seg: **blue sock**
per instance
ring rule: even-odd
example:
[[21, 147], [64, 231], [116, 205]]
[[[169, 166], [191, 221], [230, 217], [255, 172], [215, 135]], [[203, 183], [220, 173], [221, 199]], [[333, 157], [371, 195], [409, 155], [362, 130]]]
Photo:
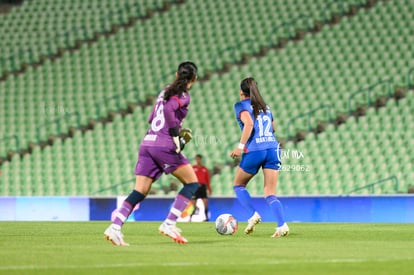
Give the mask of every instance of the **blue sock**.
[[235, 192], [237, 198], [240, 203], [249, 213], [249, 217], [253, 215], [256, 210], [255, 209], [253, 206], [251, 197], [249, 193], [244, 186], [234, 186], [233, 188]]
[[284, 218], [283, 208], [281, 203], [277, 198], [275, 195], [270, 195], [265, 198], [267, 203], [271, 210], [274, 214], [276, 218], [278, 226], [282, 226], [285, 223]]
[[126, 201], [134, 208], [138, 203], [145, 199], [146, 196], [143, 194], [139, 192], [134, 189], [125, 200]]
[[179, 192], [179, 194], [185, 197], [186, 198], [191, 200], [193, 196], [199, 187], [199, 183], [195, 182], [193, 183], [191, 183], [185, 184]]

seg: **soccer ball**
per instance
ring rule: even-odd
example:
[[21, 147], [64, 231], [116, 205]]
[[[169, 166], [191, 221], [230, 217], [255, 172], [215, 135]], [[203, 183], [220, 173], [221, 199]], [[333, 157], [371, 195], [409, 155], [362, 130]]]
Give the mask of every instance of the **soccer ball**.
[[230, 214], [222, 214], [217, 217], [215, 224], [216, 230], [219, 234], [224, 235], [232, 235], [236, 233], [238, 228], [238, 223], [236, 219]]

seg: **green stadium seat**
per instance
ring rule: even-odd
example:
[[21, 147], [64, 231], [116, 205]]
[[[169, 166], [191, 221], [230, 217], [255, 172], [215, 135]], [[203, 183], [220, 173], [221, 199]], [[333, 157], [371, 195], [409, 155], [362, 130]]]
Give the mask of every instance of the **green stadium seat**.
[[[36, 69], [29, 68], [23, 75], [10, 77], [0, 84], [0, 90], [10, 91], [0, 109], [0, 132], [18, 134], [22, 149], [37, 138], [37, 128], [49, 120], [70, 112], [78, 112], [82, 124], [99, 117], [96, 106], [108, 98], [119, 95], [120, 105], [125, 108], [128, 102], [144, 101], [146, 94], [155, 94], [159, 88], [172, 80], [174, 74], [167, 75], [183, 58], [195, 60], [200, 66], [200, 77], [208, 70], [235, 61], [232, 50], [222, 51], [233, 47], [236, 59], [241, 58], [241, 53], [255, 53], [259, 46], [269, 45], [270, 33], [274, 27], [308, 13], [312, 22], [323, 19], [325, 13], [320, 11], [328, 2], [321, 0], [305, 3], [267, 0], [257, 6], [246, 0], [226, 5], [221, 1], [207, 1], [196, 0], [177, 6], [165, 13], [155, 13], [151, 19], [98, 41], [52, 62], [48, 61]], [[221, 137], [219, 143], [187, 146], [188, 154], [204, 153], [209, 167], [218, 164], [225, 165], [228, 160], [229, 145], [238, 139], [240, 131], [234, 120], [233, 105], [237, 98], [238, 85], [242, 77], [252, 75], [257, 78], [262, 94], [275, 112], [278, 138], [286, 138], [289, 119], [329, 101], [335, 112], [348, 113], [348, 99], [351, 94], [380, 80], [391, 78], [394, 86], [406, 84], [406, 73], [414, 57], [410, 47], [413, 41], [410, 31], [412, 3], [402, 2], [378, 2], [372, 9], [360, 11], [356, 16], [343, 18], [339, 24], [324, 27], [322, 31], [295, 43], [288, 43], [283, 51], [270, 51], [263, 58], [251, 59], [244, 67], [233, 66], [227, 74], [215, 75], [209, 81], [195, 85], [190, 115], [184, 123], [207, 138]], [[400, 171], [401, 191], [406, 188], [410, 174], [410, 158], [399, 148], [410, 148], [413, 99], [409, 97], [398, 102], [389, 101], [386, 107], [375, 113], [371, 108], [363, 119], [349, 118], [345, 124], [333, 129], [331, 125], [324, 134], [307, 136], [304, 142], [289, 144], [291, 148], [304, 151], [306, 164], [315, 162], [319, 166], [311, 173], [280, 173], [280, 193], [285, 194], [340, 194], [360, 185], [377, 180], [383, 170], [391, 170], [383, 156], [394, 155], [392, 171]], [[86, 195], [115, 184], [132, 175], [138, 144], [147, 127], [149, 108], [136, 108], [131, 115], [124, 117], [116, 116], [114, 122], [103, 127], [99, 123], [94, 130], [82, 134], [78, 131], [72, 139], [57, 142], [52, 148], [38, 149], [23, 161], [16, 157], [1, 169], [11, 175], [19, 174], [27, 165], [31, 169], [27, 182], [15, 184], [20, 177], [5, 176], [7, 188], [2, 189], [8, 195], [41, 193], [45, 195]], [[46, 9], [51, 18], [33, 26], [47, 30], [34, 38], [28, 34], [19, 42], [32, 46], [34, 61], [43, 53], [55, 53], [60, 46], [68, 46], [65, 36], [50, 45], [44, 42], [69, 27], [85, 26], [85, 31], [69, 35], [69, 42], [73, 44], [78, 39], [85, 39], [111, 25], [101, 25], [100, 16], [118, 10], [112, 17], [116, 23], [126, 22], [129, 15], [137, 13], [132, 0], [118, 3], [106, 0], [89, 2], [75, 1], [69, 3], [27, 1], [20, 11], [16, 10], [0, 19], [0, 30], [4, 27], [3, 23], [19, 17], [22, 22], [30, 22], [30, 15], [34, 18]], [[226, 168], [212, 180], [217, 186], [217, 195], [232, 195], [231, 183], [235, 170]], [[13, 34], [23, 31], [22, 26], [14, 25], [0, 44], [5, 53], [10, 55], [15, 52], [9, 45], [19, 38]], [[117, 97], [100, 106], [102, 116], [118, 108]], [[175, 28], [183, 19], [189, 27], [194, 20], [202, 21], [205, 28]], [[58, 134], [58, 128], [55, 124], [41, 132], [42, 139]], [[255, 43], [240, 43], [244, 33], [256, 35]], [[259, 176], [252, 185], [254, 195], [261, 195], [261, 182]], [[125, 186], [106, 191], [98, 195], [113, 195], [130, 188]], [[72, 118], [61, 125], [61, 133], [76, 124], [76, 120]], [[148, 1], [141, 3], [147, 7], [160, 7], [165, 1]], [[17, 65], [10, 61], [0, 65], [1, 73]], [[249, 20], [240, 21], [240, 14], [261, 14], [252, 18], [253, 23]], [[18, 60], [24, 62], [30, 61], [32, 55], [26, 53]], [[60, 15], [68, 10], [76, 10], [69, 19]], [[168, 180], [163, 180], [155, 188], [157, 193]], [[33, 191], [39, 180], [45, 185], [37, 191]], [[325, 113], [317, 113], [316, 121], [325, 119]], [[303, 21], [294, 23], [294, 29], [303, 28]], [[366, 155], [374, 155], [383, 160], [378, 163]], [[185, 16], [189, 8], [194, 11], [194, 17]], [[377, 135], [380, 129], [387, 130], [387, 136]], [[350, 171], [360, 173], [356, 178], [349, 176]], [[43, 28], [52, 22], [56, 29]], [[297, 126], [306, 128], [306, 124], [299, 120]], [[68, 165], [68, 175], [60, 176], [66, 169]], [[224, 95], [217, 103], [217, 94]], [[89, 178], [85, 174], [100, 174]], [[126, 5], [129, 9], [119, 9]]]

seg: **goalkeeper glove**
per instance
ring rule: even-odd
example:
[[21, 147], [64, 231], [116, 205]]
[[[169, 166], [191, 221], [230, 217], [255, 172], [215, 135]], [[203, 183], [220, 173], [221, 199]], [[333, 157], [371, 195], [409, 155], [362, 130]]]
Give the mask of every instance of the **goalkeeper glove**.
[[173, 141], [176, 147], [176, 153], [180, 153], [184, 148], [186, 143], [185, 139], [179, 135], [179, 131], [178, 127], [173, 127], [175, 128], [170, 128], [169, 131], [170, 136], [172, 136]]
[[182, 128], [179, 135], [184, 138], [186, 144], [190, 142], [192, 138], [192, 133], [191, 129], [187, 128]]

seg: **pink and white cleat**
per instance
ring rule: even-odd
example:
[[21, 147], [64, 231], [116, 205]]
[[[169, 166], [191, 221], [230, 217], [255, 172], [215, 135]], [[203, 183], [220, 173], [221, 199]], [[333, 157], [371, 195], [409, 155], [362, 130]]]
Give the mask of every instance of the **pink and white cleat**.
[[175, 242], [179, 244], [186, 244], [189, 242], [180, 234], [181, 230], [174, 225], [169, 225], [164, 222], [160, 225], [159, 230], [161, 234], [169, 237]]
[[109, 241], [111, 241], [113, 245], [118, 246], [128, 246], [130, 245], [123, 240], [123, 235], [120, 229], [115, 228], [116, 226], [115, 227], [112, 223], [105, 231], [104, 234], [104, 238]]

